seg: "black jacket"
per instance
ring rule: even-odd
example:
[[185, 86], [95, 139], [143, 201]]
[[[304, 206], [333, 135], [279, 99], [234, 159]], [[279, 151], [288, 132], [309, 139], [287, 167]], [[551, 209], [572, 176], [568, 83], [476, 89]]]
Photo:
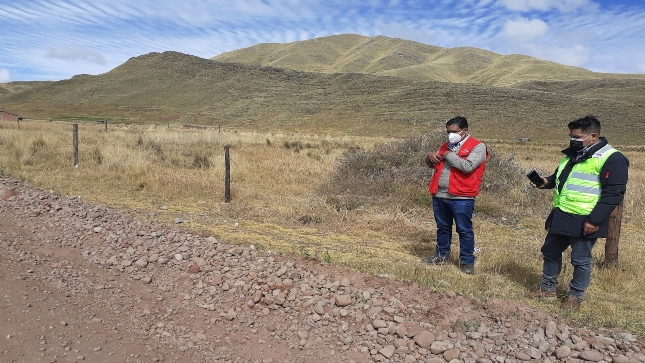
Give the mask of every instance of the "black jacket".
[[[557, 208], [553, 209], [546, 221], [545, 227], [549, 233], [577, 237], [582, 237], [583, 225], [585, 221], [598, 226], [598, 232], [583, 236], [587, 238], [604, 238], [607, 234], [609, 216], [616, 206], [622, 202], [625, 194], [628, 177], [629, 160], [621, 153], [615, 152], [607, 158], [601, 170], [600, 176], [601, 192], [600, 199], [589, 215], [577, 215], [564, 212]], [[571, 159], [561, 173], [560, 178], [559, 188], [563, 187], [570, 174], [573, 165], [588, 159], [597, 151], [608, 144], [605, 138], [601, 137], [599, 142], [581, 155], [567, 148], [561, 152]], [[547, 184], [542, 188], [547, 189], [555, 188], [555, 180], [557, 172], [557, 167], [556, 172], [547, 178]]]

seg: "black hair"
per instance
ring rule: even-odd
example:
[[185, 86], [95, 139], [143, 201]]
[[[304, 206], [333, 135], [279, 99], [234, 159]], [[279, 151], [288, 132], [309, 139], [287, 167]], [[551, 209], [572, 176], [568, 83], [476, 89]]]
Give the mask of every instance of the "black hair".
[[452, 125], [456, 125], [461, 129], [462, 129], [468, 128], [468, 123], [466, 118], [462, 116], [458, 116], [451, 119], [446, 122], [446, 127]]
[[568, 125], [569, 130], [580, 129], [584, 133], [590, 134], [595, 133], [600, 134], [601, 126], [599, 120], [594, 116], [589, 115], [574, 121], [570, 122]]

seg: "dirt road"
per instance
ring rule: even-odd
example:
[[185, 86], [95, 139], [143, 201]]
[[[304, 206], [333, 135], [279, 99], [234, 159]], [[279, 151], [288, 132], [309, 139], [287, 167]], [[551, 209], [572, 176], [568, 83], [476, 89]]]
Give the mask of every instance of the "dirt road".
[[596, 331], [573, 327], [563, 319], [508, 300], [483, 302], [451, 292], [434, 293], [415, 285], [389, 278], [374, 277], [318, 261], [257, 251], [253, 246], [232, 246], [211, 236], [200, 236], [178, 227], [137, 220], [118, 211], [84, 202], [82, 198], [37, 190], [17, 181], [0, 176], [0, 362], [372, 362], [477, 362], [558, 361], [645, 362], [643, 342], [626, 332], [608, 330]]

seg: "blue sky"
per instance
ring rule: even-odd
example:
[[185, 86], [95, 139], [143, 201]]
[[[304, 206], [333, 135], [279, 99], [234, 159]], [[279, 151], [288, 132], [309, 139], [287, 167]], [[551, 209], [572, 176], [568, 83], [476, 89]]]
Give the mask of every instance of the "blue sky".
[[151, 52], [176, 51], [207, 58], [229, 51], [262, 43], [283, 43], [345, 33], [353, 33], [368, 36], [381, 35], [411, 40], [447, 48], [465, 46], [482, 48], [501, 54], [519, 53], [599, 72], [624, 73], [645, 73], [645, 0], [331, 0], [327, 1], [299, 0], [0, 0], [0, 82], [67, 79], [77, 74], [98, 74], [107, 72], [133, 57]]

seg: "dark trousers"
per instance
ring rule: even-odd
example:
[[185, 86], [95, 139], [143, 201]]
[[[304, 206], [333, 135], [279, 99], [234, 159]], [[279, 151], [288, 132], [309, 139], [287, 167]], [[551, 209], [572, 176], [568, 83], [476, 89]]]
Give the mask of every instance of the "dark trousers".
[[475, 241], [472, 226], [472, 217], [475, 199], [458, 199], [436, 198], [433, 198], [433, 206], [434, 216], [437, 227], [437, 243], [435, 256], [448, 258], [450, 254], [452, 235], [453, 220], [456, 226], [456, 231], [459, 236], [460, 256], [461, 264], [469, 265], [473, 265], [475, 261], [474, 250]]
[[557, 279], [562, 269], [562, 253], [571, 245], [571, 263], [574, 267], [572, 280], [570, 282], [568, 295], [578, 298], [582, 298], [586, 289], [590, 283], [592, 267], [592, 249], [596, 241], [596, 238], [573, 237], [549, 233], [546, 237], [543, 245], [541, 249], [543, 256], [543, 274], [541, 279], [539, 288], [543, 290], [555, 291], [558, 283]]

